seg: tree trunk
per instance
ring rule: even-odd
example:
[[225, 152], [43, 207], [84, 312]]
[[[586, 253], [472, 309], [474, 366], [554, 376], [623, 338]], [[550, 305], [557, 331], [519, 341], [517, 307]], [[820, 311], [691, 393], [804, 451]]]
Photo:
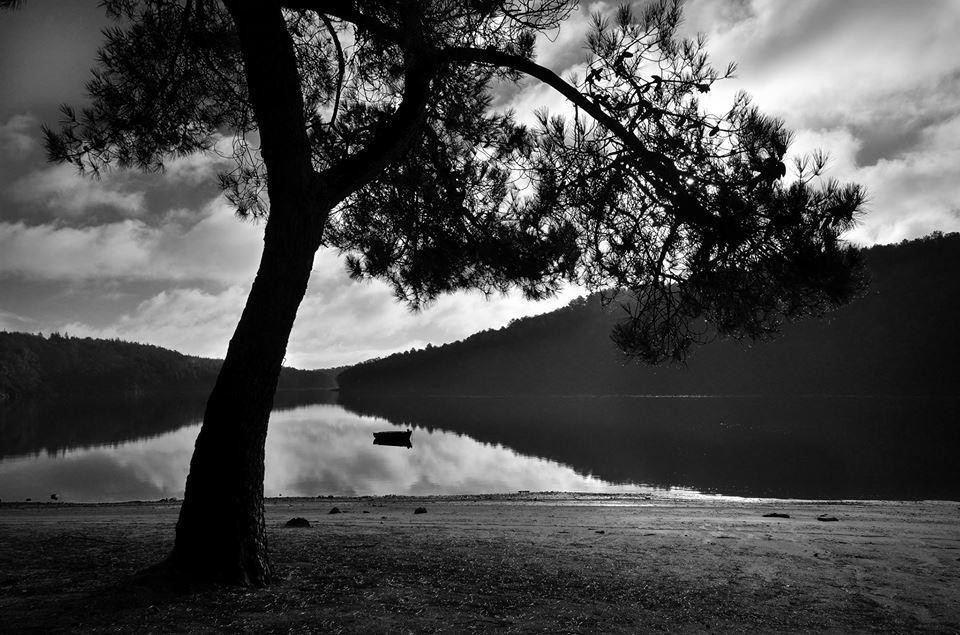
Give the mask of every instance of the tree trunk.
[[287, 215], [276, 214], [268, 223], [260, 266], [213, 391], [208, 400], [201, 429], [197, 439], [178, 522], [174, 549], [168, 562], [177, 574], [190, 578], [250, 586], [268, 585], [271, 575], [267, 552], [263, 505], [264, 451], [268, 420], [289, 337], [299, 305], [306, 291], [317, 243]]
[[224, 0], [235, 22], [243, 56], [250, 99], [255, 112], [267, 174], [270, 209], [260, 267], [207, 406], [194, 451], [176, 531], [176, 542], [165, 567], [190, 578], [253, 586], [267, 585], [271, 578], [265, 531], [263, 500], [264, 450], [269, 416], [290, 332], [309, 280], [313, 258], [319, 246], [328, 212], [353, 191], [367, 183], [413, 141], [425, 116], [425, 108], [436, 63], [433, 57], [408, 55], [403, 98], [390, 123], [380, 129], [367, 147], [319, 174], [314, 171], [304, 115], [304, 104], [293, 46], [279, 4], [238, 0]]
[[267, 175], [270, 206], [260, 266], [208, 403], [193, 455], [177, 527], [175, 546], [165, 566], [188, 578], [254, 586], [267, 585], [271, 578], [265, 531], [263, 501], [264, 451], [268, 420], [291, 329], [306, 289], [328, 211], [334, 203], [317, 184], [311, 164], [300, 81], [292, 44], [279, 4], [225, 0], [235, 23], [243, 57], [251, 103], [255, 111]]

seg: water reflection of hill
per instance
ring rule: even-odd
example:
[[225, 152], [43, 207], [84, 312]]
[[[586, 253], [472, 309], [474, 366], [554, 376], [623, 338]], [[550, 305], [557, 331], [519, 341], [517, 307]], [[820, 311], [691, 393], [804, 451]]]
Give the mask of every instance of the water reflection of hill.
[[[33, 454], [44, 452], [55, 454], [70, 449], [119, 444], [124, 442], [154, 437], [201, 421], [207, 397], [207, 392], [185, 392], [149, 395], [137, 398], [125, 398], [115, 394], [100, 396], [24, 399], [0, 407], [0, 458]], [[328, 391], [291, 390], [277, 392], [274, 409], [287, 409], [315, 403], [333, 403], [336, 394]]]
[[960, 499], [960, 465], [954, 455], [960, 439], [960, 399], [816, 398], [812, 397], [768, 398], [493, 397], [417, 397], [341, 395], [341, 404], [358, 413], [384, 417], [394, 423], [463, 433], [483, 442], [504, 444], [520, 453], [552, 459], [608, 481], [688, 486], [701, 491], [736, 495], [809, 498]]

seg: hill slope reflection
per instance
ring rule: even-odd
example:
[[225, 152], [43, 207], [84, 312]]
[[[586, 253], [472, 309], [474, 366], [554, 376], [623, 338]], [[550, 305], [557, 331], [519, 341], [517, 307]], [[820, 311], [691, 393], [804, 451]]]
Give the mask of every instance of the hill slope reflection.
[[[509, 492], [519, 489], [581, 491], [637, 491], [635, 487], [613, 487], [597, 479], [578, 474], [572, 469], [547, 460], [523, 456], [503, 446], [485, 444], [465, 436], [448, 432], [419, 430], [413, 432], [414, 449], [372, 445], [373, 433], [394, 427], [382, 418], [359, 415], [334, 404], [314, 404], [273, 411], [267, 439], [265, 489], [267, 496], [365, 495], [400, 494], [404, 495]], [[145, 424], [152, 419], [146, 413], [140, 420], [141, 435], [156, 435], [136, 440], [108, 440], [109, 445], [97, 445], [101, 436], [82, 436], [81, 447], [63, 446], [69, 424], [44, 428], [58, 433], [53, 441], [33, 435], [15, 449], [48, 448], [31, 455], [0, 459], [0, 500], [45, 500], [54, 492], [63, 501], [110, 501], [180, 497], [199, 425], [195, 418], [190, 425], [169, 431], [170, 410], [161, 410], [155, 427]], [[123, 420], [103, 423], [107, 429], [121, 429]]]
[[[342, 405], [330, 403], [333, 393], [279, 395], [268, 433], [265, 491], [271, 496], [480, 493], [522, 490], [633, 491], [657, 487], [676, 487], [730, 495], [811, 498], [960, 499], [960, 464], [954, 458], [960, 435], [960, 399], [847, 398], [837, 397], [733, 398], [565, 397], [344, 397]], [[181, 495], [204, 401], [175, 394], [165, 399], [105, 403], [59, 401], [3, 410], [0, 420], [0, 498], [46, 500], [52, 492], [67, 501], [154, 499]], [[413, 449], [373, 445], [373, 432], [413, 427]]]
[[[159, 436], [198, 422], [202, 419], [208, 392], [177, 392], [156, 394], [133, 398], [116, 394], [27, 399], [0, 406], [0, 459], [40, 453], [57, 454], [76, 449], [118, 444]], [[280, 410], [316, 403], [333, 403], [337, 393], [324, 390], [282, 390], [277, 392], [273, 409]]]
[[524, 454], [548, 458], [609, 482], [688, 487], [703, 492], [733, 495], [792, 498], [933, 499], [960, 500], [960, 466], [954, 454], [960, 440], [960, 400], [951, 398], [811, 397], [754, 397], [657, 398], [645, 397], [390, 397], [366, 395], [361, 397], [341, 395], [341, 402], [356, 413], [387, 418], [393, 424], [459, 432], [487, 443], [502, 444]]

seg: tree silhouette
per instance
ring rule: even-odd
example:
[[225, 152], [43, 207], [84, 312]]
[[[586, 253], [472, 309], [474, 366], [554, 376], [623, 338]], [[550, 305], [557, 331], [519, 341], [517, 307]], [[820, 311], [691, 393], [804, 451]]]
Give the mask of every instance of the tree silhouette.
[[[612, 336], [625, 352], [646, 361], [681, 360], [692, 343], [718, 336], [757, 337], [774, 332], [785, 319], [821, 312], [847, 300], [859, 287], [855, 254], [838, 239], [851, 226], [864, 197], [860, 187], [821, 181], [822, 156], [798, 161], [796, 176], [787, 181], [784, 160], [790, 135], [779, 121], [761, 115], [742, 94], [725, 113], [711, 114], [700, 101], [733, 67], [718, 73], [707, 63], [703, 39], [678, 39], [679, 1], [653, 3], [638, 15], [624, 7], [611, 16], [595, 16], [579, 76], [564, 78], [535, 62], [536, 36], [555, 31], [577, 6], [565, 0], [222, 0], [105, 0], [118, 25], [108, 31], [89, 89], [93, 104], [79, 112], [65, 106], [61, 128], [45, 131], [50, 158], [95, 174], [111, 166], [159, 171], [170, 156], [219, 151], [229, 139], [235, 167], [220, 176], [221, 185], [240, 215], [266, 219], [261, 263], [208, 404], [193, 457], [169, 568], [191, 576], [259, 586], [270, 582], [263, 514], [264, 439], [281, 363], [318, 247], [336, 247], [346, 254], [351, 275], [387, 279], [400, 298], [416, 308], [443, 293], [463, 288], [494, 292], [518, 287], [529, 299], [549, 296], [566, 280], [610, 292], [627, 311]], [[540, 111], [536, 126], [522, 125], [512, 112], [494, 108], [494, 95], [530, 77], [560, 93], [571, 107], [565, 117]]]

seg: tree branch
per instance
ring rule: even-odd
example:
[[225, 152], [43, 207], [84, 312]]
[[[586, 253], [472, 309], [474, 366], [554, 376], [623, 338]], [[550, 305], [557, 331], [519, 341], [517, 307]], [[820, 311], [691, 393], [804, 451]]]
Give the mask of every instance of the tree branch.
[[406, 37], [404, 33], [399, 30], [385, 24], [380, 20], [361, 13], [352, 0], [282, 0], [281, 3], [284, 8], [312, 11], [349, 22], [360, 28], [371, 32], [390, 41], [399, 43], [404, 41]]
[[702, 221], [707, 215], [693, 200], [682, 183], [676, 167], [664, 156], [649, 149], [617, 119], [606, 112], [597, 104], [549, 69], [521, 56], [503, 52], [495, 49], [480, 49], [468, 47], [449, 47], [440, 52], [441, 59], [446, 62], [481, 64], [511, 69], [533, 77], [548, 85], [587, 113], [617, 137], [641, 162], [641, 167], [654, 177], [653, 182], [658, 193], [669, 200], [678, 201], [683, 203], [678, 215], [695, 216]]
[[430, 93], [429, 88], [436, 71], [437, 63], [434, 57], [425, 53], [407, 55], [407, 61], [405, 65], [404, 86], [402, 100], [390, 122], [378, 130], [373, 139], [367, 146], [318, 174], [319, 181], [336, 188], [337, 193], [331, 193], [336, 200], [340, 200], [351, 192], [367, 184], [400, 155], [415, 139], [426, 116], [426, 107]]
[[333, 128], [337, 116], [339, 107], [345, 74], [345, 58], [342, 46], [333, 24], [325, 14], [321, 14], [320, 17], [328, 31], [335, 46], [337, 54], [338, 68], [338, 76], [335, 97], [329, 124]]

